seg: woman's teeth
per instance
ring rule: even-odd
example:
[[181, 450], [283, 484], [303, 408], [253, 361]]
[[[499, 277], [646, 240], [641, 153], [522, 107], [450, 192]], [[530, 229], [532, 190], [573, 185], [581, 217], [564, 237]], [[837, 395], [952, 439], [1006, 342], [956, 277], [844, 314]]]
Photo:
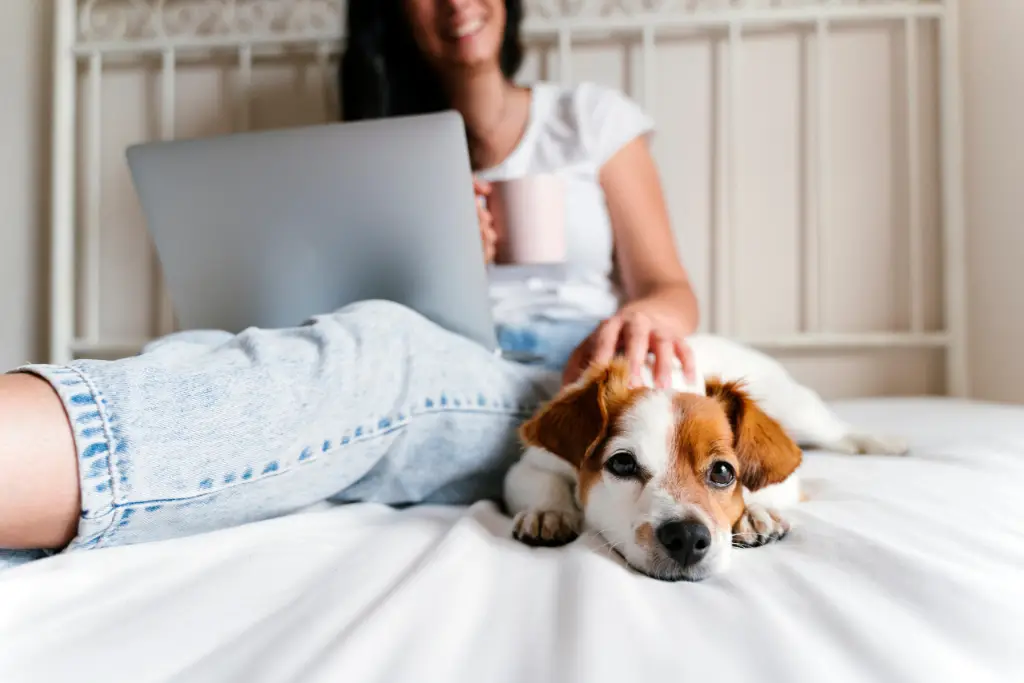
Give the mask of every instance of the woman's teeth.
[[452, 33], [455, 38], [463, 38], [475, 34], [483, 28], [485, 22], [481, 19], [474, 19], [465, 22], [455, 27]]

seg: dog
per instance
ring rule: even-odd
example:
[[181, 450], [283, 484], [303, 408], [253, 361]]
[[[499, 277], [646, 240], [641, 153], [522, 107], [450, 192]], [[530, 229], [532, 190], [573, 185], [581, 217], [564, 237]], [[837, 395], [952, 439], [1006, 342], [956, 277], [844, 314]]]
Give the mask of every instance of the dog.
[[632, 569], [656, 579], [698, 581], [727, 570], [733, 547], [758, 547], [785, 537], [791, 527], [779, 511], [799, 502], [801, 494], [796, 471], [803, 459], [802, 445], [846, 453], [904, 454], [908, 446], [900, 439], [859, 433], [834, 415], [816, 393], [796, 382], [778, 361], [744, 346], [717, 337], [698, 336], [689, 340], [701, 371], [695, 386], [687, 383], [677, 365], [670, 390], [654, 389], [649, 364], [642, 385], [632, 386], [628, 364], [622, 357], [588, 370], [579, 380], [561, 390], [520, 427], [519, 433], [525, 448], [520, 460], [508, 471], [504, 483], [504, 501], [513, 518], [512, 536], [532, 546], [562, 546], [576, 539], [585, 528], [595, 531]]

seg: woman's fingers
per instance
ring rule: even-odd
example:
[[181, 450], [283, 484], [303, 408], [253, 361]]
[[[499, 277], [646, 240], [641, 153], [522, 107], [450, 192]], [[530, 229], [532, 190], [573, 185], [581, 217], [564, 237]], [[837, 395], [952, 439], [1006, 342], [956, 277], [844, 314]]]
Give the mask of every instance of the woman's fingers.
[[625, 352], [630, 368], [631, 375], [638, 384], [642, 381], [642, 371], [645, 364], [650, 350], [651, 332], [651, 325], [647, 318], [642, 316], [635, 316], [624, 327], [622, 335], [625, 342]]
[[642, 384], [644, 368], [651, 353], [654, 357], [652, 372], [655, 386], [662, 388], [671, 388], [675, 361], [677, 357], [688, 382], [695, 381], [695, 366], [692, 350], [684, 340], [656, 327], [646, 315], [616, 315], [604, 321], [570, 356], [563, 371], [563, 384], [569, 384], [577, 380], [589, 366], [608, 364], [617, 353], [622, 353], [627, 361], [635, 384]]
[[681, 363], [683, 372], [687, 382], [693, 382], [695, 379], [695, 364], [694, 355], [692, 350], [685, 340], [678, 339], [673, 343], [675, 355]]
[[490, 263], [494, 258], [496, 254], [497, 233], [494, 227], [493, 218], [488, 210], [485, 208], [481, 199], [477, 197], [477, 212], [479, 225], [485, 258], [485, 262]]
[[671, 340], [661, 336], [657, 332], [651, 334], [651, 348], [655, 355], [653, 374], [656, 387], [661, 388], [670, 388], [672, 381], [672, 368], [675, 355], [674, 345]]
[[496, 239], [496, 231], [494, 227], [493, 217], [482, 204], [478, 203], [477, 209], [478, 221], [482, 235], [490, 239]]
[[623, 320], [617, 316], [608, 319], [596, 330], [593, 336], [593, 351], [588, 363], [606, 364], [611, 361], [618, 347], [620, 334], [623, 326]]
[[491, 192], [492, 187], [490, 183], [474, 177], [473, 181], [474, 191], [477, 196], [488, 196]]

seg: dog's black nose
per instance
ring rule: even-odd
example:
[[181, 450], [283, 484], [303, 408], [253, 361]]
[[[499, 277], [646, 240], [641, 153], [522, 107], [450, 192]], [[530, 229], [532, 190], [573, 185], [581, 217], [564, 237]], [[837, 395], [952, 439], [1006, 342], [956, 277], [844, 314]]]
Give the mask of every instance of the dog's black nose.
[[696, 520], [676, 520], [667, 522], [659, 526], [656, 532], [656, 537], [673, 559], [683, 567], [688, 567], [698, 563], [707, 553], [710, 548], [712, 539], [710, 531], [707, 526]]

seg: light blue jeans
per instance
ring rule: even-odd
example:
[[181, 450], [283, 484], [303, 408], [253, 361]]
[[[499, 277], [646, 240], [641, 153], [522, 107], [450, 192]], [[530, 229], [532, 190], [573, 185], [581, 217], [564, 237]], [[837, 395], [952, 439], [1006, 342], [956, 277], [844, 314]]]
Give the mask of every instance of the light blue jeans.
[[[66, 366], [32, 365], [18, 369], [46, 379], [61, 397], [72, 425], [78, 460], [82, 505], [78, 533], [65, 552], [168, 539], [277, 517], [325, 500], [339, 503], [365, 501], [394, 505], [422, 503], [459, 504], [500, 497], [503, 473], [519, 454], [515, 428], [558, 388], [558, 368], [596, 322], [559, 323], [534, 321], [520, 328], [500, 327], [499, 338], [504, 349], [529, 352], [545, 357], [537, 366], [508, 362], [395, 303], [372, 301], [352, 305], [289, 330], [251, 329], [237, 335], [220, 332], [180, 333], [157, 341], [138, 356], [116, 361], [77, 360]], [[48, 553], [0, 551], [0, 569], [38, 558]]]

